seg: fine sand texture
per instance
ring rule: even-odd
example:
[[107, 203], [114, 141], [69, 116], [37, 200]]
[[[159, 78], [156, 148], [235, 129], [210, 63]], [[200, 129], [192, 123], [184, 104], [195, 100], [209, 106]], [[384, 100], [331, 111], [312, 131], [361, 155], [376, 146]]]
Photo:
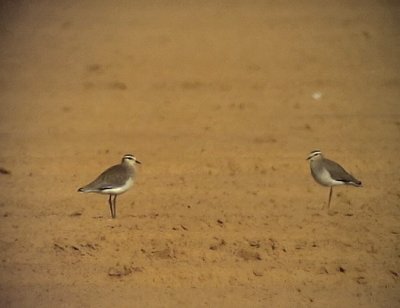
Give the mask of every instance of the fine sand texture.
[[[0, 5], [0, 268], [0, 307], [400, 307], [400, 1], [305, 0], [225, 1], [39, 1], [4, 1]], [[111, 219], [106, 195], [77, 193], [77, 189], [90, 181], [129, 152], [142, 161], [134, 188], [117, 198], [117, 219]], [[335, 187], [330, 210], [325, 208], [330, 188], [319, 186], [310, 175], [307, 154], [317, 148], [363, 182], [363, 188], [345, 186]]]

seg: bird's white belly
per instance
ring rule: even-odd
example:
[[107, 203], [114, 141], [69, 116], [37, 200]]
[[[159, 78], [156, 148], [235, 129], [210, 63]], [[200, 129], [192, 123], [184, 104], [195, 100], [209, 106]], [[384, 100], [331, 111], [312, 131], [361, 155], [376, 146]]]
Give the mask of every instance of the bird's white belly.
[[125, 192], [133, 186], [134, 182], [131, 178], [122, 186], [109, 189], [105, 189], [101, 191], [101, 193], [106, 194], [117, 194], [115, 195], [121, 194]]

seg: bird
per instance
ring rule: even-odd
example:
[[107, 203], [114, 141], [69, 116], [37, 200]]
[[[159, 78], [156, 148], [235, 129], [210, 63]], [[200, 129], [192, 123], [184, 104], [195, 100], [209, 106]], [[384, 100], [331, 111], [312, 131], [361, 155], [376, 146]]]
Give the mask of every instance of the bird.
[[125, 192], [130, 189], [133, 185], [135, 181], [136, 168], [136, 164], [141, 164], [140, 160], [137, 160], [135, 156], [131, 154], [125, 154], [122, 158], [122, 160], [120, 164], [112, 166], [100, 174], [95, 180], [88, 184], [78, 189], [78, 192], [87, 193], [109, 194], [109, 203], [112, 219], [116, 218], [116, 200], [117, 196]]
[[328, 202], [328, 209], [330, 208], [330, 204], [332, 195], [333, 187], [341, 185], [351, 185], [357, 187], [362, 187], [362, 182], [357, 179], [344, 169], [342, 166], [335, 162], [324, 157], [320, 150], [312, 150], [307, 158], [310, 162], [311, 173], [313, 177], [316, 182], [323, 186], [330, 187], [330, 190]]

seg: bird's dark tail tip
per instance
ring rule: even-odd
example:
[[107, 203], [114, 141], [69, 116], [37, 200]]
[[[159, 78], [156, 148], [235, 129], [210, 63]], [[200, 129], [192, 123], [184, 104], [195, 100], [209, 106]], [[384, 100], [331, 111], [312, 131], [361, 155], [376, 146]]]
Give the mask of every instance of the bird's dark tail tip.
[[83, 188], [82, 187], [77, 190], [79, 192], [84, 192]]

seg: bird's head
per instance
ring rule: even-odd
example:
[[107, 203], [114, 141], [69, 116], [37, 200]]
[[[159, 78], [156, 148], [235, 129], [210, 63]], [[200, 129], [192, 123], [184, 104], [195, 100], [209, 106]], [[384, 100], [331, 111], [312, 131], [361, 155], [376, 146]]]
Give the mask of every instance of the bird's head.
[[122, 163], [128, 163], [130, 165], [140, 164], [142, 163], [138, 160], [137, 160], [135, 156], [131, 154], [125, 154], [122, 159]]
[[319, 150], [315, 150], [311, 151], [306, 160], [314, 161], [315, 160], [322, 158], [322, 152]]

